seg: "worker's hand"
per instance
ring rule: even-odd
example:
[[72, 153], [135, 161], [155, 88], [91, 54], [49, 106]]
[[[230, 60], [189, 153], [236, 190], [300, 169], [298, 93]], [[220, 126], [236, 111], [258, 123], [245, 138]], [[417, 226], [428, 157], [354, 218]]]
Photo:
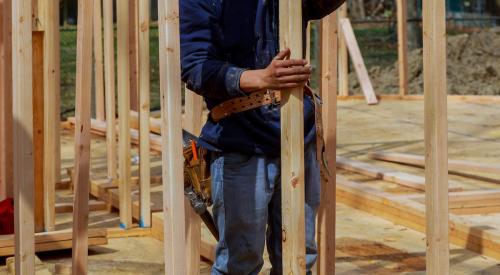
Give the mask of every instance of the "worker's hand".
[[286, 49], [278, 53], [278, 54], [268, 66], [267, 68], [259, 70], [248, 70], [243, 72], [240, 79], [240, 88], [246, 92], [253, 92], [261, 90], [272, 89], [279, 90], [300, 87], [304, 85], [309, 80], [311, 72], [311, 66], [307, 64], [307, 61], [302, 59], [289, 59], [291, 54], [290, 49]]

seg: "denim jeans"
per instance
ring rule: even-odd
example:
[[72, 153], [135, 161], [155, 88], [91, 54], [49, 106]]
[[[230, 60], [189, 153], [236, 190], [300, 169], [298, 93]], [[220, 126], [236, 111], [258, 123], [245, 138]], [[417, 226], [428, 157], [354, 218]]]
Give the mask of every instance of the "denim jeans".
[[[226, 274], [235, 275], [257, 275], [263, 266], [263, 253], [267, 237], [267, 248], [272, 266], [271, 275], [282, 275], [281, 244], [281, 196], [280, 157], [272, 158], [260, 155], [247, 155], [236, 153], [218, 153], [213, 156], [211, 166], [213, 206], [214, 218], [219, 231], [220, 239], [216, 249], [216, 258], [212, 270], [212, 275]], [[320, 172], [316, 156], [316, 148], [314, 143], [305, 147], [305, 199], [306, 263], [308, 275], [317, 258], [317, 249], [315, 239], [315, 221], [320, 199]]]

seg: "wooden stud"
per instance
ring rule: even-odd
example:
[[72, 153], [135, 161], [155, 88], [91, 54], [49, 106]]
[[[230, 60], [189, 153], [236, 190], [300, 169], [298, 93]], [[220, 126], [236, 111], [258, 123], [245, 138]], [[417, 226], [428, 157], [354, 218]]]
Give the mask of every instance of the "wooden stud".
[[116, 94], [115, 87], [115, 59], [114, 36], [113, 13], [113, 1], [103, 1], [103, 13], [104, 35], [104, 54], [105, 76], [105, 97], [107, 129], [106, 131], [107, 157], [107, 172], [108, 178], [111, 182], [117, 179], [117, 171], [116, 130], [115, 126], [116, 116], [115, 98]]
[[[192, 275], [196, 275], [200, 273], [200, 258], [201, 240], [201, 220], [199, 216], [192, 208], [189, 201], [186, 199], [185, 203], [186, 211], [186, 238], [187, 260], [187, 274]], [[202, 115], [203, 101], [202, 97], [189, 90], [186, 87], [185, 92], [185, 130], [195, 135], [200, 135], [202, 124]]]
[[[343, 35], [340, 34], [342, 30], [339, 28], [338, 45], [338, 73], [339, 95], [344, 96], [349, 96], [349, 65], [348, 54], [345, 40]], [[338, 18], [339, 20], [347, 18], [347, 3], [345, 3], [339, 7], [338, 12]]]
[[160, 85], [160, 92], [162, 115], [162, 137], [163, 145], [162, 149], [163, 199], [165, 257], [165, 274], [186, 274], [186, 252], [184, 190], [183, 177], [182, 128], [181, 123], [182, 119], [181, 115], [182, 109], [181, 89], [179, 15], [179, 0], [158, 0], [159, 13]]
[[337, 97], [338, 83], [337, 78], [338, 74], [337, 70], [338, 36], [338, 23], [337, 12], [334, 12], [321, 21], [321, 52], [319, 60], [321, 60], [321, 90], [323, 101], [322, 109], [325, 147], [324, 157], [326, 158], [329, 173], [322, 174], [321, 199], [320, 208], [318, 214], [318, 250], [319, 254], [318, 261], [318, 274], [323, 275], [331, 275], [335, 274], [335, 261], [336, 195], [336, 136], [337, 114]]
[[149, 139], [150, 129], [149, 125], [150, 115], [150, 70], [149, 31], [149, 21], [150, 17], [149, 8], [149, 0], [139, 0], [139, 32], [138, 36], [139, 62], [139, 102], [140, 106], [139, 110], [140, 124], [139, 133], [140, 131], [140, 144], [139, 148], [140, 170], [140, 227], [151, 227], [151, 219], [150, 176], [150, 146]]
[[445, 1], [424, 0], [422, 8], [424, 41], [423, 53], [424, 95], [424, 125], [426, 157], [426, 211], [427, 263], [426, 268], [428, 274], [438, 275], [449, 274], [449, 250], [448, 223], [449, 219], [448, 202], [448, 162], [447, 135], [448, 131], [447, 122], [446, 38]]
[[[304, 141], [303, 108], [303, 88], [296, 88], [282, 92], [281, 113], [281, 166], [282, 188], [282, 242], [283, 274], [305, 274], [305, 249], [304, 182]], [[280, 49], [291, 48], [291, 59], [302, 59], [303, 49], [302, 33], [296, 31], [302, 29], [302, 2], [298, 0], [279, 0], [280, 26]]]
[[95, 99], [95, 109], [96, 119], [104, 121], [105, 119], [105, 101], [104, 78], [103, 57], [103, 53], [102, 20], [102, 4], [101, 0], [93, 0], [94, 4], [93, 32], [94, 34], [93, 40], [94, 46], [94, 67]]
[[131, 157], [130, 152], [131, 150], [129, 125], [130, 103], [130, 58], [129, 51], [130, 47], [129, 40], [129, 5], [117, 5], [117, 32], [118, 84], [118, 101], [119, 123], [119, 170], [120, 210], [120, 226], [123, 228], [130, 228], [132, 225], [131, 200], [131, 187], [130, 183], [131, 171]]
[[139, 88], [138, 83], [138, 65], [139, 67], [138, 58], [138, 0], [128, 0], [129, 10], [129, 44], [130, 84], [130, 106], [131, 110], [138, 111], [139, 102], [138, 93]]
[[403, 96], [408, 94], [408, 50], [407, 27], [407, 0], [397, 0], [397, 20], [398, 42], [398, 59], [399, 81], [399, 95]]
[[72, 268], [72, 275], [82, 275], [87, 274], [88, 248], [88, 213], [90, 166], [91, 110], [92, 74], [92, 48], [93, 30], [92, 26], [93, 16], [93, 1], [83, 0], [78, 0], [78, 7], [77, 50], [76, 73], [76, 92], [75, 115], [76, 120], [75, 133], [75, 149], [74, 172], [75, 186], [73, 220], [73, 235]]
[[12, 64], [13, 114], [13, 156], [15, 207], [15, 246], [16, 274], [20, 275], [29, 274], [35, 274], [34, 255], [34, 176], [33, 139], [33, 103], [32, 99], [33, 91], [32, 58], [32, 43], [31, 0], [14, 0], [12, 4], [12, 60], [16, 60]]
[[[4, 31], [3, 27], [4, 21], [3, 23], [4, 11], [4, 0], [0, 0], [0, 48], [0, 104], [0, 108], [3, 104], [3, 99], [5, 91], [3, 87], [5, 66], [3, 63], [4, 43]], [[0, 201], [6, 199], [6, 188], [3, 174], [5, 171], [0, 167]], [[0, 113], [0, 144], [4, 144], [4, 138], [5, 134], [4, 123], [2, 117], [4, 116]], [[0, 166], [5, 165], [2, 161], [3, 157], [3, 153], [0, 153]], [[0, 112], [3, 113], [3, 108]]]
[[356, 73], [362, 90], [365, 96], [366, 100], [368, 104], [377, 104], [378, 102], [370, 79], [367, 71], [357, 42], [349, 19], [345, 18], [340, 20], [341, 33], [345, 41]]

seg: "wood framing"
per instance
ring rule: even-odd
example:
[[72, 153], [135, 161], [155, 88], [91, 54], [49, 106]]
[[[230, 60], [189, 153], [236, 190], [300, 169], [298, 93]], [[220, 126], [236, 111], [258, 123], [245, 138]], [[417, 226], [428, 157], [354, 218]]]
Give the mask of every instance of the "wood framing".
[[103, 14], [104, 36], [104, 55], [105, 77], [105, 100], [107, 128], [106, 132], [107, 170], [108, 179], [112, 182], [117, 180], [117, 168], [116, 127], [115, 129], [116, 113], [115, 98], [116, 94], [115, 87], [115, 50], [114, 46], [113, 1], [103, 1]]
[[[338, 82], [339, 90], [338, 94], [342, 96], [349, 96], [349, 64], [347, 48], [344, 37], [340, 32], [343, 30], [339, 29], [338, 31], [340, 35], [338, 37]], [[340, 20], [347, 17], [347, 3], [345, 3], [339, 7], [338, 12], [338, 19]]]
[[[303, 106], [303, 88], [296, 88], [282, 92], [281, 111], [281, 164], [282, 196], [282, 257], [284, 274], [305, 274], [305, 250], [304, 181], [304, 139]], [[296, 31], [302, 29], [302, 2], [298, 0], [279, 0], [279, 7], [280, 21], [279, 19], [280, 49], [291, 48], [291, 59], [303, 59], [303, 44], [301, 32]]]
[[138, 12], [139, 16], [138, 53], [139, 61], [139, 108], [140, 126], [139, 130], [140, 134], [139, 156], [140, 162], [140, 198], [141, 216], [139, 221], [140, 227], [151, 227], [151, 219], [150, 176], [150, 146], [149, 139], [150, 129], [149, 125], [150, 113], [150, 62], [149, 39], [149, 21], [150, 17], [149, 8], [149, 0], [139, 0]]
[[447, 117], [446, 44], [446, 34], [445, 1], [424, 0], [422, 8], [424, 41], [423, 54], [424, 106], [424, 123], [426, 162], [425, 168], [426, 176], [426, 225], [427, 251], [426, 256], [427, 262], [426, 266], [427, 274], [438, 275], [449, 274], [449, 239], [448, 222], [449, 218], [448, 203], [448, 149], [447, 140], [448, 136]]
[[139, 111], [139, 93], [138, 95], [139, 87], [138, 72], [139, 68], [138, 53], [138, 5], [140, 0], [129, 0], [127, 1], [129, 8], [129, 19], [128, 23], [129, 39], [129, 59], [130, 81], [130, 109], [135, 111]]
[[337, 64], [338, 46], [338, 13], [334, 12], [321, 21], [321, 41], [320, 45], [321, 49], [319, 61], [321, 59], [321, 95], [323, 99], [322, 111], [325, 146], [324, 156], [328, 166], [328, 172], [322, 174], [321, 199], [320, 208], [318, 212], [318, 250], [319, 254], [317, 266], [319, 275], [331, 275], [335, 274], [335, 240], [336, 236], [335, 232], [336, 224], [336, 140], [337, 110], [338, 70]]
[[[448, 101], [453, 101], [470, 103], [485, 104], [490, 104], [494, 105], [500, 103], [500, 96], [478, 95], [448, 95], [447, 97]], [[409, 101], [422, 100], [424, 99], [423, 95], [408, 95], [404, 96], [396, 95], [378, 95], [377, 98], [381, 100], [407, 100]], [[360, 100], [365, 98], [361, 95], [352, 95], [350, 96], [339, 96], [338, 100], [342, 101], [353, 100]]]
[[407, 27], [407, 0], [396, 0], [397, 12], [397, 21], [398, 43], [398, 60], [399, 82], [399, 95], [403, 96], [408, 94], [408, 50]]
[[93, 0], [94, 5], [93, 24], [93, 31], [94, 35], [93, 39], [94, 53], [94, 73], [95, 95], [95, 115], [96, 119], [101, 120], [105, 120], [105, 98], [103, 54], [103, 34], [102, 28], [103, 24], [102, 11], [102, 0]]
[[117, 5], [117, 50], [118, 98], [119, 128], [119, 179], [120, 201], [120, 226], [124, 228], [128, 228], [132, 225], [131, 202], [131, 188], [130, 184], [131, 170], [130, 149], [131, 151], [129, 124], [130, 100], [130, 56], [129, 52], [130, 48], [129, 35], [129, 5]]
[[186, 274], [186, 253], [185, 218], [182, 140], [182, 114], [180, 52], [179, 15], [179, 0], [158, 0], [159, 24], [160, 89], [162, 124], [162, 139], [163, 143], [162, 152], [163, 198], [164, 230], [165, 262], [165, 274]]
[[76, 73], [76, 93], [75, 116], [76, 120], [75, 127], [75, 147], [74, 174], [75, 184], [73, 220], [72, 274], [77, 275], [82, 275], [87, 274], [88, 240], [88, 210], [90, 170], [91, 108], [92, 78], [92, 69], [93, 13], [93, 1], [79, 0], [78, 5], [77, 50]]
[[364, 61], [362, 56], [357, 42], [349, 19], [345, 18], [338, 21], [342, 30], [341, 33], [344, 39], [346, 44], [349, 51], [350, 56], [362, 90], [368, 104], [377, 104], [378, 102], [377, 98], [374, 91], [372, 84], [365, 66]]
[[32, 99], [33, 91], [32, 57], [32, 23], [30, 19], [32, 10], [31, 0], [17, 0], [12, 2], [12, 61], [12, 77], [13, 111], [13, 149], [14, 188], [15, 228], [15, 246], [16, 274], [34, 274], [34, 215], [33, 211], [34, 201], [34, 185], [33, 130], [33, 103]]

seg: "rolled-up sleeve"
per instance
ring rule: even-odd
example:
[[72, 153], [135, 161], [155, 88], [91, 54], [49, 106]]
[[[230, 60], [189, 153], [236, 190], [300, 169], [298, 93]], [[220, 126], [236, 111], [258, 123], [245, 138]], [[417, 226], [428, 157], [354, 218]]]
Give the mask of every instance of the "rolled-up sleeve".
[[342, 5], [346, 0], [303, 0], [303, 6], [304, 14], [307, 20], [315, 20], [320, 19], [328, 15], [334, 11]]
[[219, 98], [223, 99], [243, 95], [244, 93], [240, 88], [240, 76], [245, 69], [229, 64], [223, 60], [224, 52], [221, 42], [221, 31], [219, 25], [218, 11], [220, 10], [220, 1], [212, 0], [180, 0], [180, 7], [181, 57], [182, 76], [182, 80], [187, 84], [188, 88], [205, 97], [212, 98]]

